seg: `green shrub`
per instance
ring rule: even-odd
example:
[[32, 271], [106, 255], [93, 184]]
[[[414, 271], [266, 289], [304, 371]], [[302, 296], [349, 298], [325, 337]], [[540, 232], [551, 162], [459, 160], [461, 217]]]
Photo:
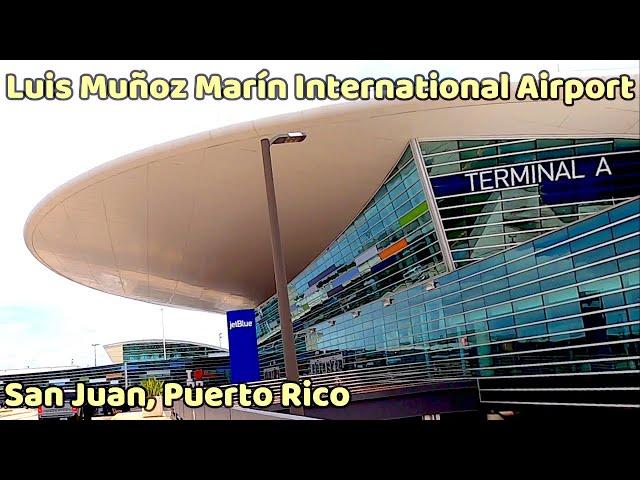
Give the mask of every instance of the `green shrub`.
[[157, 380], [156, 378], [149, 378], [141, 382], [141, 386], [144, 388], [147, 393], [148, 397], [162, 396], [164, 381]]

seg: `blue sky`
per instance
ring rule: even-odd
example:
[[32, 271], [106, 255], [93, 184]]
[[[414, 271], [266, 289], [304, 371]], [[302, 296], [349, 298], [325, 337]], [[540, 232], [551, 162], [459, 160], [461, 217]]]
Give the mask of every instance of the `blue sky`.
[[[117, 341], [161, 336], [160, 309], [156, 306], [105, 294], [76, 284], [50, 271], [34, 259], [23, 243], [22, 230], [29, 211], [50, 191], [75, 176], [126, 153], [191, 134], [243, 121], [317, 106], [318, 102], [289, 100], [274, 102], [247, 101], [223, 102], [186, 100], [182, 102], [81, 101], [75, 98], [68, 101], [6, 101], [3, 83], [0, 87], [0, 156], [3, 165], [0, 201], [1, 234], [0, 241], [0, 370], [31, 367], [93, 364], [93, 343], [104, 344]], [[132, 69], [146, 69], [151, 77], [192, 77], [199, 73], [214, 73], [241, 78], [250, 77], [266, 66], [273, 75], [291, 80], [295, 72], [317, 77], [332, 73], [340, 77], [387, 77], [410, 76], [437, 68], [442, 75], [483, 77], [507, 70], [514, 76], [547, 68], [552, 74], [560, 72], [575, 75], [638, 70], [638, 61], [488, 61], [420, 61], [256, 61], [192, 62], [128, 61], [118, 62], [90, 61], [0, 62], [0, 79], [14, 72], [19, 78], [40, 76], [50, 68], [59, 76], [76, 78], [83, 73], [104, 73], [110, 76], [126, 77]], [[222, 345], [226, 347], [226, 329], [223, 315], [165, 308], [166, 337], [218, 344], [219, 333], [223, 333]], [[107, 355], [99, 348], [98, 363], [108, 363]]]

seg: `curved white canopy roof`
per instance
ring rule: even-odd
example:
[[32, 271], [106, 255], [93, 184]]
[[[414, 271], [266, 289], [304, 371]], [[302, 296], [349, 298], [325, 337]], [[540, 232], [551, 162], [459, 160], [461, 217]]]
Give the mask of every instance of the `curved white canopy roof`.
[[410, 138], [510, 138], [568, 136], [605, 136], [638, 137], [638, 101], [582, 101], [569, 108], [560, 102], [408, 101], [343, 103], [245, 123], [206, 132], [139, 151], [100, 166], [64, 184], [39, 202], [27, 220], [23, 234], [28, 248], [37, 259], [52, 270], [76, 282], [112, 294], [158, 304], [217, 312], [255, 307], [275, 292], [266, 200], [259, 140], [282, 132], [303, 130], [309, 135], [304, 143], [273, 146], [273, 165], [288, 276], [291, 280], [343, 231], [375, 193], [404, 150]]

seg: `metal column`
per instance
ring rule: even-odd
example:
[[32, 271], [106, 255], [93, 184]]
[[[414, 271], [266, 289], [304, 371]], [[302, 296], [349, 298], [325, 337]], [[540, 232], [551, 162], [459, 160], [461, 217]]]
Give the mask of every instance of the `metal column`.
[[437, 239], [440, 245], [445, 265], [449, 272], [455, 270], [455, 266], [449, 245], [435, 197], [419, 145], [417, 139], [411, 139], [410, 144], [414, 160], [432, 219]]
[[[293, 327], [289, 302], [285, 263], [282, 249], [273, 175], [270, 148], [270, 141], [262, 138], [261, 143], [268, 209], [269, 213], [273, 261], [281, 329], [281, 334], [286, 375], [287, 380], [291, 382], [299, 382], [299, 377]], [[304, 415], [303, 408], [291, 406], [289, 411], [293, 414]]]

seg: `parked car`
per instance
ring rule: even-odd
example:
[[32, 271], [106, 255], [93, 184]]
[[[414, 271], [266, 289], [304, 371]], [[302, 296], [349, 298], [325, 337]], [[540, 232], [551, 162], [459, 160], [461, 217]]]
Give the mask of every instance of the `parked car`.
[[75, 396], [75, 391], [64, 391], [64, 407], [46, 407], [42, 406], [38, 407], [38, 420], [74, 420], [78, 419], [78, 409], [71, 406], [71, 401]]

